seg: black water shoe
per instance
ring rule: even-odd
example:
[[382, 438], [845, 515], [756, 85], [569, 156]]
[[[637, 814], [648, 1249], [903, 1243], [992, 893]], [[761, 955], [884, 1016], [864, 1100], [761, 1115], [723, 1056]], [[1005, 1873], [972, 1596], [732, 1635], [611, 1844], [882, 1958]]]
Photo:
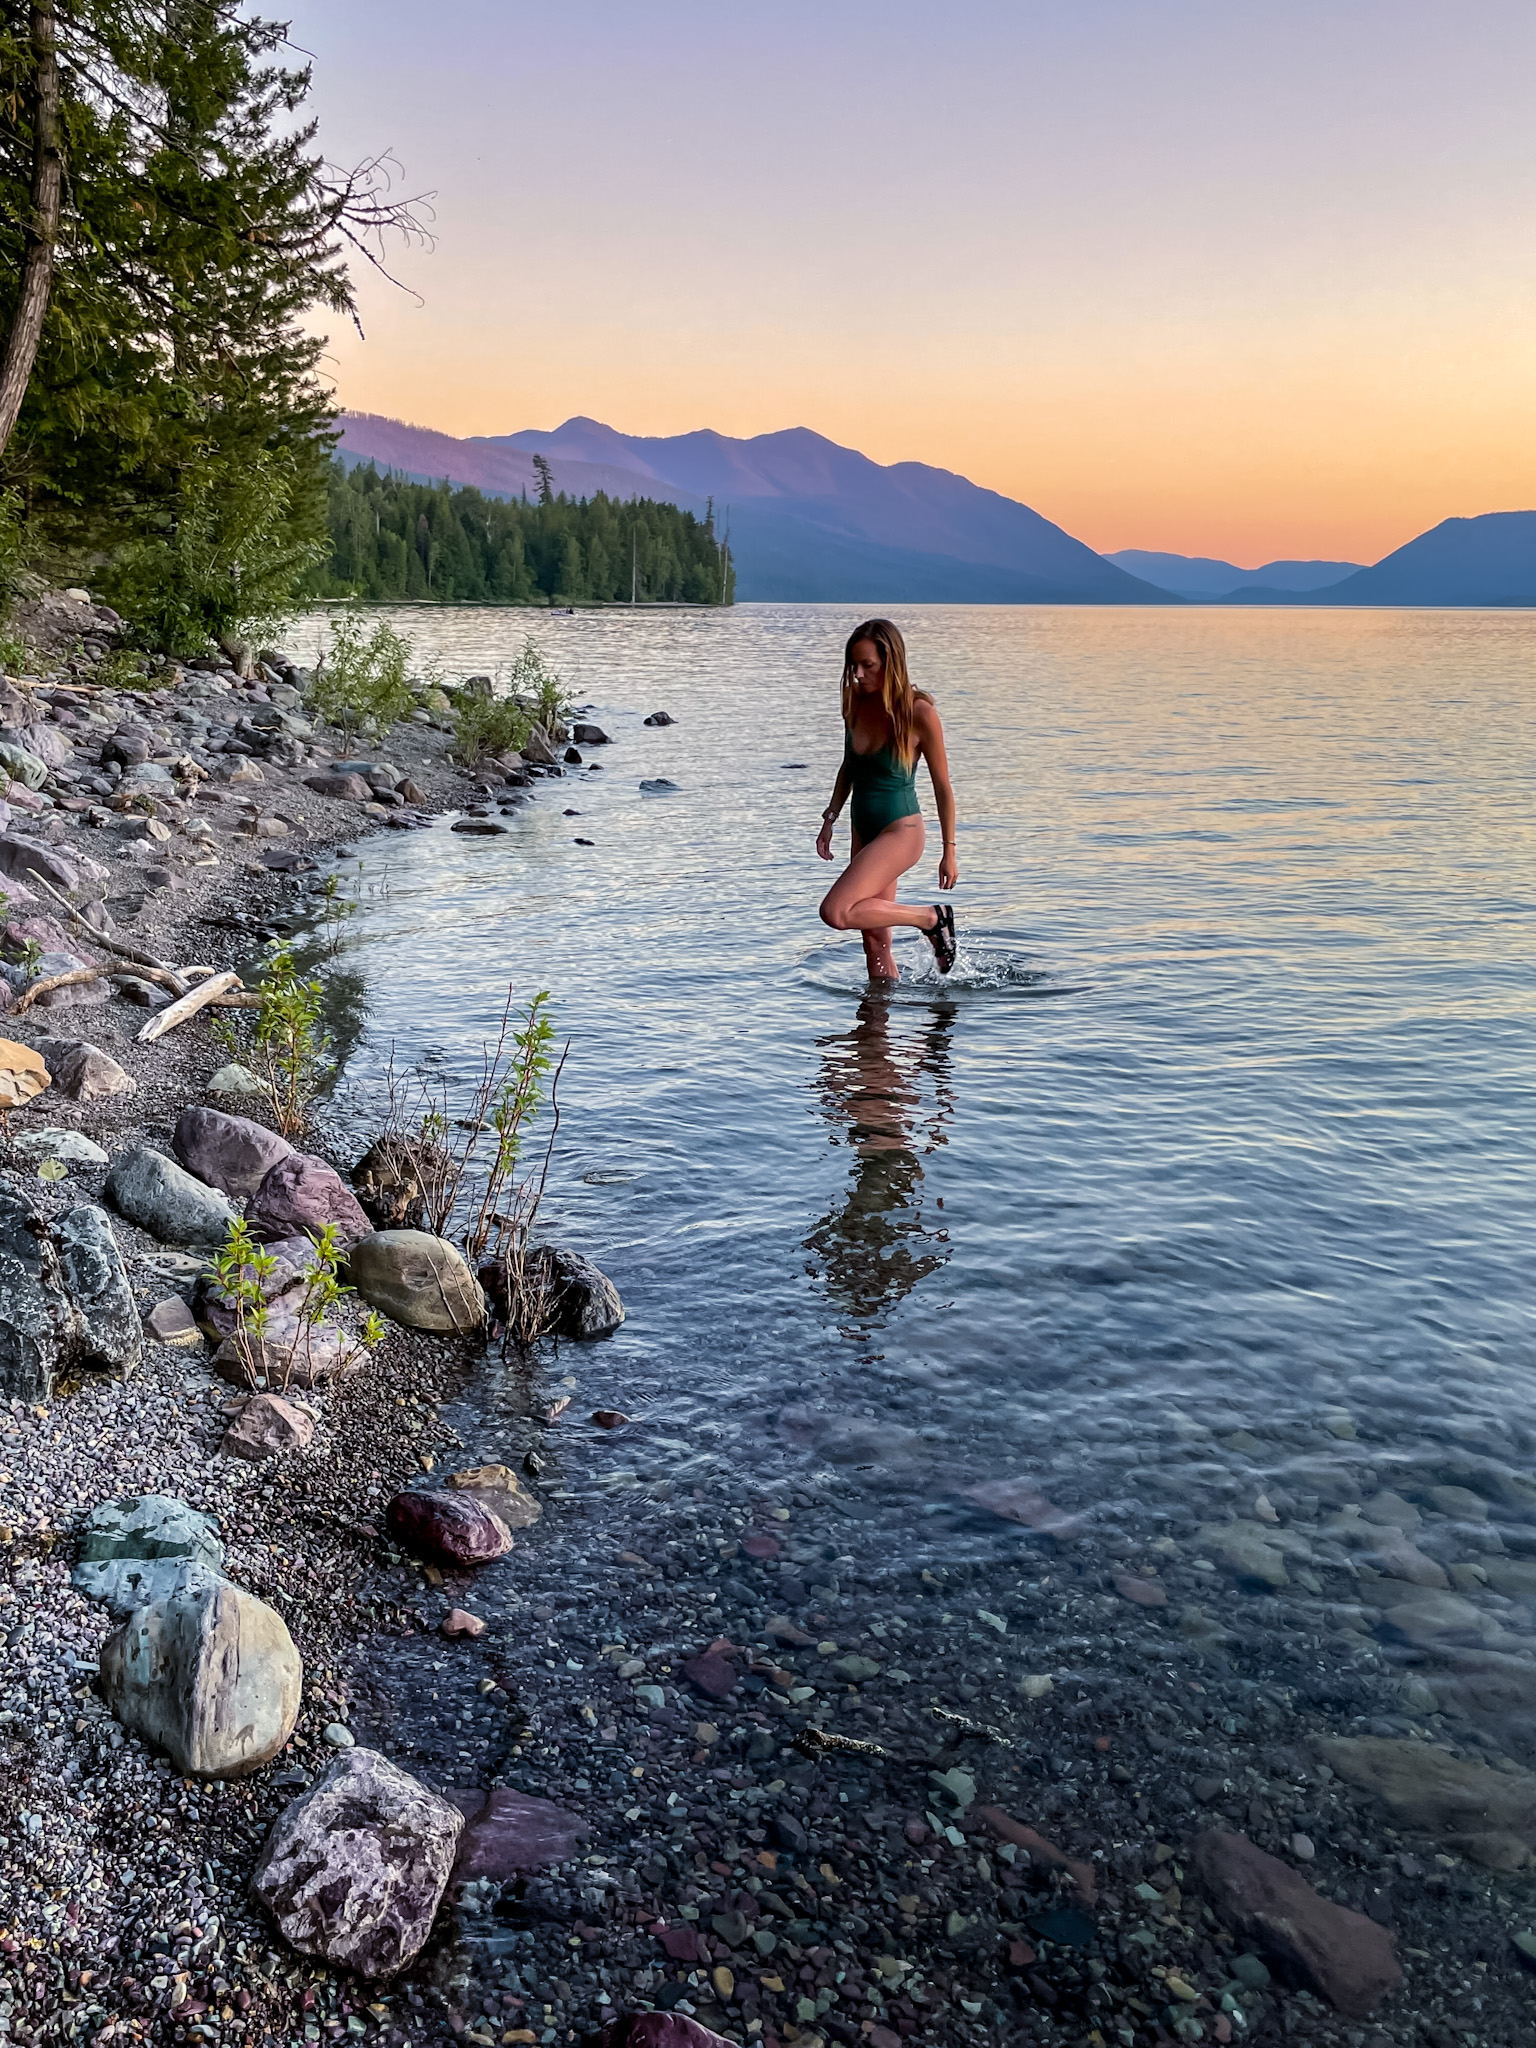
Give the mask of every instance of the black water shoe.
[[935, 904], [936, 923], [924, 933], [933, 947], [939, 972], [946, 975], [953, 969], [957, 956], [957, 941], [953, 908], [946, 904]]

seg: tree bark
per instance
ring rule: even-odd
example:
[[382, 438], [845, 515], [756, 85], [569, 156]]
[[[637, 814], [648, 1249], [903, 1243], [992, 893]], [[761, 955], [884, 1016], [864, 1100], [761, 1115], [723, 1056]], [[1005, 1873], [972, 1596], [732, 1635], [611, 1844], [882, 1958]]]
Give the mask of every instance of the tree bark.
[[15, 427], [33, 369], [51, 291], [57, 234], [61, 214], [63, 161], [60, 140], [60, 93], [57, 57], [57, 21], [54, 0], [33, 0], [29, 16], [34, 71], [31, 108], [34, 142], [31, 209], [17, 301], [0, 368], [0, 454], [4, 450]]

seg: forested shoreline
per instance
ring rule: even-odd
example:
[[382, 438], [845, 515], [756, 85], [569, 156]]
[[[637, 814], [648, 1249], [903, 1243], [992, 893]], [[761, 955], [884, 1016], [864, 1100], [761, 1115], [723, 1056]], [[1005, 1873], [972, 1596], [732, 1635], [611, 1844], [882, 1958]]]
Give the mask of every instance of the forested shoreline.
[[734, 602], [735, 571], [727, 542], [716, 533], [712, 514], [703, 520], [671, 503], [650, 500], [572, 499], [554, 491], [547, 479], [537, 501], [491, 497], [472, 487], [414, 482], [366, 463], [349, 469], [334, 461], [328, 487], [329, 560], [311, 578], [311, 594], [325, 598], [356, 597], [371, 601], [480, 602], [508, 605], [655, 602], [719, 605]]

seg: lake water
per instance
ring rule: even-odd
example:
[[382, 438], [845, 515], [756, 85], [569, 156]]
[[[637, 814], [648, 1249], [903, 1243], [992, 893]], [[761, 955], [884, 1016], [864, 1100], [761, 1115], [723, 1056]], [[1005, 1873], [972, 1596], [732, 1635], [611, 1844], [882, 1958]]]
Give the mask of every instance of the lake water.
[[[940, 981], [922, 940], [900, 938], [901, 986], [870, 994], [856, 937], [821, 927], [814, 836], [841, 752], [836, 679], [851, 608], [747, 606], [716, 614], [402, 613], [398, 623], [452, 675], [506, 665], [530, 631], [612, 741], [526, 803], [505, 838], [385, 834], [361, 848], [362, 892], [341, 957], [366, 980], [369, 1016], [348, 1068], [346, 1103], [375, 1104], [387, 1055], [470, 1079], [507, 989], [547, 988], [569, 1055], [546, 1225], [615, 1278], [629, 1315], [616, 1337], [560, 1361], [589, 1399], [637, 1418], [621, 1438], [571, 1447], [565, 1483], [593, 1503], [634, 1490], [799, 1483], [838, 1503], [864, 1547], [916, 1569], [1011, 1556], [1020, 1531], [967, 1494], [987, 1481], [1028, 1481], [1185, 1587], [1252, 1587], [1199, 1528], [1292, 1531], [1287, 1593], [1328, 1630], [1420, 1667], [1473, 1645], [1529, 1648], [1536, 1531], [1527, 1520], [1536, 1362], [1529, 1250], [1536, 1232], [1536, 1020], [1532, 979], [1536, 758], [1529, 708], [1536, 621], [1524, 614], [918, 607], [900, 611], [915, 674], [944, 715], [959, 810], [959, 969]], [[1386, 1489], [1408, 1501], [1418, 1585], [1331, 1519]], [[489, 1373], [458, 1424], [493, 1439], [503, 1381]], [[929, 852], [902, 892], [931, 901], [939, 842]]]

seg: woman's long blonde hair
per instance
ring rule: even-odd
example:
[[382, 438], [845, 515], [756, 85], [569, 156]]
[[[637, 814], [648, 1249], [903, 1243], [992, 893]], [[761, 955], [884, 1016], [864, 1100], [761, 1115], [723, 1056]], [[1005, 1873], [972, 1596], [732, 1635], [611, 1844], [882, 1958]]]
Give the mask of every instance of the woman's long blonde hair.
[[841, 690], [842, 712], [845, 725], [851, 725], [854, 702], [852, 675], [853, 649], [864, 639], [874, 643], [882, 656], [884, 675], [882, 702], [893, 729], [893, 750], [903, 767], [911, 767], [916, 751], [915, 703], [919, 700], [931, 702], [926, 693], [916, 691], [911, 683], [904, 640], [899, 628], [889, 619], [873, 618], [856, 627], [846, 642]]

